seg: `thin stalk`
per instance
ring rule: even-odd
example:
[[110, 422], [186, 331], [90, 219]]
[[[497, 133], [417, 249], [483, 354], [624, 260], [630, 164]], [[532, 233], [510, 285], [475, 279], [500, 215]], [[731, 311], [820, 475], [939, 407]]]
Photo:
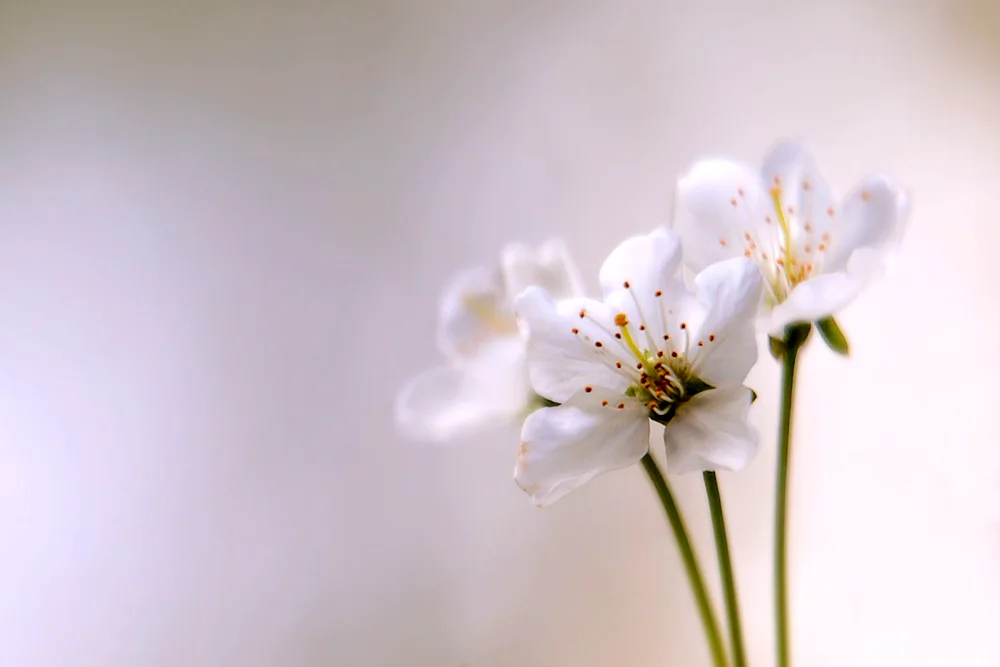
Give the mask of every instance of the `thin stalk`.
[[642, 464], [654, 487], [665, 511], [679, 548], [684, 566], [692, 589], [715, 667], [729, 667], [728, 661], [718, 621], [706, 588], [699, 564], [678, 506], [666, 480], [653, 458], [647, 453], [642, 459]]
[[782, 371], [781, 412], [777, 464], [776, 489], [774, 564], [774, 589], [776, 641], [776, 663], [778, 667], [790, 667], [788, 612], [787, 571], [787, 500], [794, 388], [797, 357], [805, 336], [787, 335], [782, 356]]
[[712, 518], [713, 527], [724, 592], [734, 667], [745, 667], [746, 663], [739, 609], [734, 576], [731, 561], [721, 497], [715, 472], [705, 471], [703, 476]]

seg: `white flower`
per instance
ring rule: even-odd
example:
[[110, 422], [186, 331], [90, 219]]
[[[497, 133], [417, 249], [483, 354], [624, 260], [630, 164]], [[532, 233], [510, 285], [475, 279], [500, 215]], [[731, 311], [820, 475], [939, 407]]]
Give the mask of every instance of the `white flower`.
[[668, 469], [673, 472], [743, 468], [756, 451], [756, 433], [745, 420], [753, 392], [741, 384], [757, 358], [753, 321], [761, 295], [761, 276], [751, 262], [741, 258], [712, 265], [696, 277], [697, 294], [688, 293], [675, 276], [681, 259], [677, 236], [662, 227], [647, 236], [629, 238], [612, 252], [600, 271], [604, 302], [582, 298], [557, 300], [540, 288], [529, 288], [516, 300], [516, 311], [529, 328], [528, 369], [535, 392], [561, 405], [537, 410], [524, 421], [514, 480], [540, 505], [548, 504], [597, 475], [635, 463], [649, 450], [650, 418], [667, 424], [664, 433]]
[[530, 285], [540, 285], [565, 298], [582, 293], [577, 272], [564, 246], [552, 240], [536, 249], [513, 244], [503, 251], [499, 268], [476, 268], [459, 273], [447, 287], [441, 299], [438, 344], [449, 363], [424, 372], [407, 382], [396, 397], [395, 414], [398, 426], [407, 435], [417, 439], [448, 440], [500, 421], [522, 416], [538, 399], [528, 383], [525, 365], [525, 333], [519, 328], [512, 306], [513, 297]]
[[817, 172], [812, 156], [800, 143], [788, 140], [778, 143], [766, 158], [760, 171], [723, 159], [703, 159], [678, 181], [674, 226], [684, 245], [685, 261], [695, 272], [721, 259], [743, 256], [753, 259], [765, 277], [764, 310], [771, 310], [766, 329], [773, 335], [780, 335], [787, 324], [816, 321], [829, 317], [848, 304], [881, 269], [885, 255], [899, 245], [909, 213], [909, 197], [881, 175], [867, 177], [843, 202], [835, 202], [825, 181]]

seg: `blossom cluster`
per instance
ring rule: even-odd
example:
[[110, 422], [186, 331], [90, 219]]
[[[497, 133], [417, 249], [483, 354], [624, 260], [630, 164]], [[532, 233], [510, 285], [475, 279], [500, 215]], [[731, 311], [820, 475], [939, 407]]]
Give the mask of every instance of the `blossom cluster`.
[[595, 476], [636, 463], [649, 451], [651, 423], [661, 424], [668, 472], [738, 470], [751, 463], [757, 448], [757, 435], [747, 418], [755, 393], [743, 384], [756, 361], [758, 330], [780, 341], [790, 326], [819, 322], [821, 333], [837, 326], [830, 318], [854, 298], [881, 268], [902, 237], [909, 214], [909, 197], [883, 176], [870, 176], [842, 200], [835, 200], [809, 152], [797, 141], [779, 142], [757, 170], [727, 159], [702, 159], [677, 181], [672, 219], [650, 233], [626, 239], [611, 252], [599, 272], [600, 299], [584, 297], [578, 273], [563, 244], [551, 241], [536, 249], [515, 245], [504, 250], [498, 269], [479, 268], [459, 274], [446, 291], [440, 305], [439, 344], [448, 363], [414, 377], [401, 391], [396, 402], [396, 418], [404, 433], [435, 440], [452, 440], [497, 420], [523, 420], [514, 480], [539, 506], [551, 503]]

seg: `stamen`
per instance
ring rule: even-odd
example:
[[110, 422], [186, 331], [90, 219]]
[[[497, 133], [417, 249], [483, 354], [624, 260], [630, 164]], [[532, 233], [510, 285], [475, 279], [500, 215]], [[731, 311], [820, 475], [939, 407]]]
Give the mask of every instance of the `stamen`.
[[[651, 366], [647, 367], [648, 363], [645, 355], [638, 347], [632, 337], [628, 328], [628, 318], [624, 313], [620, 313], [615, 316], [615, 324], [621, 328], [621, 332], [626, 345], [635, 358], [640, 362], [638, 366], [639, 369], [647, 368], [645, 369], [652, 374]], [[644, 330], [644, 326], [640, 325], [641, 330]]]
[[[792, 246], [791, 239], [791, 232], [788, 222], [782, 209], [781, 200], [781, 187], [776, 182], [776, 186], [771, 191], [772, 198], [782, 232], [786, 257], [791, 257], [790, 250]], [[793, 212], [790, 207], [789, 214], [792, 214]]]

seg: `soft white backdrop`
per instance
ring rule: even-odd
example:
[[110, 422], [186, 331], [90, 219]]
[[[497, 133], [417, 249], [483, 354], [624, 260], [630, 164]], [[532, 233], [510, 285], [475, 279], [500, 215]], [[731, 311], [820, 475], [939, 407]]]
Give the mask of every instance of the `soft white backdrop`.
[[[799, 665], [994, 665], [1000, 663], [1000, 475], [998, 262], [997, 185], [1000, 180], [1000, 12], [989, 2], [447, 2], [2, 2], [0, 12], [0, 664], [34, 667], [157, 665], [550, 666], [705, 664], [701, 633], [673, 545], [639, 469], [607, 476], [541, 512], [510, 483], [516, 430], [495, 429], [452, 449], [415, 446], [393, 432], [392, 394], [407, 376], [436, 360], [432, 334], [438, 289], [456, 268], [491, 260], [505, 241], [566, 237], [592, 287], [601, 259], [619, 239], [665, 221], [677, 172], [706, 151], [758, 160], [773, 139], [790, 133], [809, 140], [832, 182], [843, 191], [869, 169], [886, 169], [915, 191], [915, 217], [894, 273], [841, 316], [855, 353], [847, 362], [814, 344], [803, 361], [795, 464], [792, 547], [796, 651]], [[770, 509], [777, 369], [766, 355], [750, 378], [762, 396], [753, 412], [766, 444], [749, 472], [721, 476], [754, 664], [770, 661]], [[705, 553], [710, 537], [698, 478], [675, 481]]]

